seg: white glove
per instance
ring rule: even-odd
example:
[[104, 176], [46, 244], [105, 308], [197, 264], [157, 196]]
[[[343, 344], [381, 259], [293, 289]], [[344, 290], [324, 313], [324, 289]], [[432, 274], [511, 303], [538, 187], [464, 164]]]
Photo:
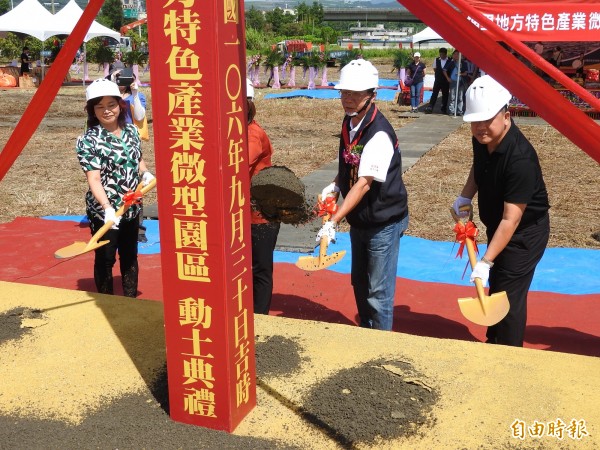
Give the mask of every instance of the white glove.
[[106, 224], [109, 220], [113, 222], [111, 229], [118, 229], [119, 224], [121, 219], [121, 217], [116, 217], [116, 212], [114, 208], [113, 207], [109, 207], [104, 210], [104, 221]]
[[322, 227], [319, 231], [317, 235], [316, 241], [319, 242], [323, 236], [327, 237], [329, 242], [335, 242], [335, 237], [337, 224], [333, 221], [327, 221]]
[[156, 177], [149, 172], [147, 171], [142, 174], [142, 183], [143, 187], [144, 187], [148, 186], [153, 179]]
[[485, 286], [488, 282], [489, 277], [490, 265], [482, 261], [478, 261], [473, 269], [470, 279], [471, 282], [474, 283], [475, 278], [480, 278], [483, 286]]
[[327, 186], [322, 190], [321, 197], [323, 200], [330, 194], [340, 193], [340, 188], [334, 183], [336, 182], [333, 182]]
[[459, 217], [465, 217], [469, 216], [469, 212], [467, 211], [461, 211], [460, 208], [464, 206], [470, 206], [472, 203], [472, 199], [467, 198], [459, 195], [457, 199], [454, 202], [452, 206], [456, 215]]

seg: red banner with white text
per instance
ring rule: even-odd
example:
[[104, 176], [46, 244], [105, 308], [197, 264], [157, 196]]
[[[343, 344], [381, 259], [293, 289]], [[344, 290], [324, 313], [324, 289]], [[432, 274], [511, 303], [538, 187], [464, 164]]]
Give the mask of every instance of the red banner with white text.
[[[545, 2], [535, 1], [497, 1], [469, 0], [469, 2], [487, 18], [504, 30], [513, 33], [522, 41], [600, 41], [600, 1], [580, 1], [576, 2], [566, 1], [549, 1]], [[484, 29], [486, 24], [480, 24]]]
[[231, 432], [256, 403], [249, 199], [249, 171], [247, 163], [247, 106], [245, 93], [245, 61], [243, 0], [170, 0], [147, 2], [149, 41], [151, 52], [151, 84], [158, 187], [159, 210], [170, 414], [177, 421]]

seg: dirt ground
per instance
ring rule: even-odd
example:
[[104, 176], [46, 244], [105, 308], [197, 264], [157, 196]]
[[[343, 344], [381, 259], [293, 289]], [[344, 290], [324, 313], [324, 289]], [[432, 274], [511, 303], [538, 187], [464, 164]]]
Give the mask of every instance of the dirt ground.
[[[75, 156], [75, 139], [83, 130], [85, 118], [83, 111], [85, 97], [82, 86], [69, 86], [61, 89], [40, 127], [0, 184], [0, 222], [8, 222], [19, 216], [68, 215], [84, 213], [83, 196], [87, 186]], [[600, 203], [598, 199], [598, 180], [600, 176], [600, 165], [551, 127], [542, 125], [520, 127], [538, 150], [551, 203], [551, 234], [549, 247], [600, 248], [600, 242], [591, 236], [600, 230]], [[288, 167], [300, 178], [336, 158], [342, 117], [342, 111], [338, 100], [285, 99], [265, 100], [264, 95], [272, 90], [256, 89], [257, 120], [267, 132], [275, 149], [274, 164]], [[464, 184], [470, 161], [470, 135], [468, 126], [464, 125], [419, 160], [404, 176], [408, 191], [411, 222], [407, 234], [434, 240], [453, 240], [452, 227], [447, 210]], [[32, 98], [34, 90], [0, 90], [0, 103], [3, 113], [0, 117], [0, 147], [4, 147], [12, 130]], [[378, 106], [397, 130], [418, 116], [408, 113], [409, 107], [381, 101]], [[394, 78], [389, 60], [374, 61], [382, 78]], [[150, 167], [154, 168], [154, 147], [152, 141], [143, 145], [145, 159]], [[328, 81], [339, 79], [338, 69], [329, 69]], [[146, 202], [155, 202], [155, 193], [150, 193]], [[150, 88], [143, 88], [144, 92], [151, 101]], [[299, 86], [304, 84], [301, 75], [296, 78]], [[154, 120], [150, 103], [148, 116]]]

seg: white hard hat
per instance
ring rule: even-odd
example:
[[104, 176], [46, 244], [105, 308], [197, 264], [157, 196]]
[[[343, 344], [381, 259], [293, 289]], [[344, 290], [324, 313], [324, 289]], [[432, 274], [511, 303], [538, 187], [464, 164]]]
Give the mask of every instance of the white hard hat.
[[466, 91], [466, 107], [463, 119], [466, 122], [476, 122], [489, 120], [495, 116], [502, 108], [508, 104], [512, 97], [509, 91], [487, 74], [483, 76], [475, 79]]
[[246, 95], [248, 99], [254, 99], [255, 92], [254, 91], [254, 87], [250, 79], [247, 78], [246, 80], [247, 90], [247, 95]]
[[421, 56], [420, 52], [415, 52], [413, 56], [416, 57], [421, 57]]
[[103, 78], [96, 80], [89, 85], [86, 90], [86, 101], [88, 101], [95, 98], [107, 96], [122, 97], [117, 84], [109, 80]]
[[354, 91], [365, 91], [371, 89], [376, 89], [379, 85], [378, 71], [371, 62], [363, 59], [357, 59], [350, 62], [342, 68], [340, 76], [340, 81], [335, 87], [334, 89]]

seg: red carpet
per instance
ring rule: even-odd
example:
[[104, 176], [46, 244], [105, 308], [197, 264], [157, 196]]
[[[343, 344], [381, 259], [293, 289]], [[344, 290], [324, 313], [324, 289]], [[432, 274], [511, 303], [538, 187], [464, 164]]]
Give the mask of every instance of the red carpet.
[[[54, 259], [54, 251], [78, 240], [89, 241], [89, 229], [72, 222], [47, 221], [35, 218], [19, 218], [8, 224], [0, 224], [0, 280], [5, 281], [95, 292], [92, 271], [93, 253], [66, 260]], [[600, 305], [600, 295], [568, 295], [533, 291], [529, 296], [528, 324], [526, 332], [526, 347], [600, 357], [600, 325], [597, 312]], [[418, 282], [397, 277], [394, 330], [415, 335], [476, 341], [485, 340], [485, 328], [468, 322], [461, 314], [457, 304], [457, 298], [476, 296], [475, 288], [442, 284]], [[278, 263], [275, 268], [275, 288], [271, 314], [295, 318], [353, 325], [357, 323], [355, 304], [349, 276], [330, 271], [304, 272], [292, 264]], [[140, 269], [139, 297], [154, 300], [162, 300], [162, 280], [160, 266], [160, 255], [139, 255]], [[120, 276], [115, 268], [115, 293], [120, 295]]]

